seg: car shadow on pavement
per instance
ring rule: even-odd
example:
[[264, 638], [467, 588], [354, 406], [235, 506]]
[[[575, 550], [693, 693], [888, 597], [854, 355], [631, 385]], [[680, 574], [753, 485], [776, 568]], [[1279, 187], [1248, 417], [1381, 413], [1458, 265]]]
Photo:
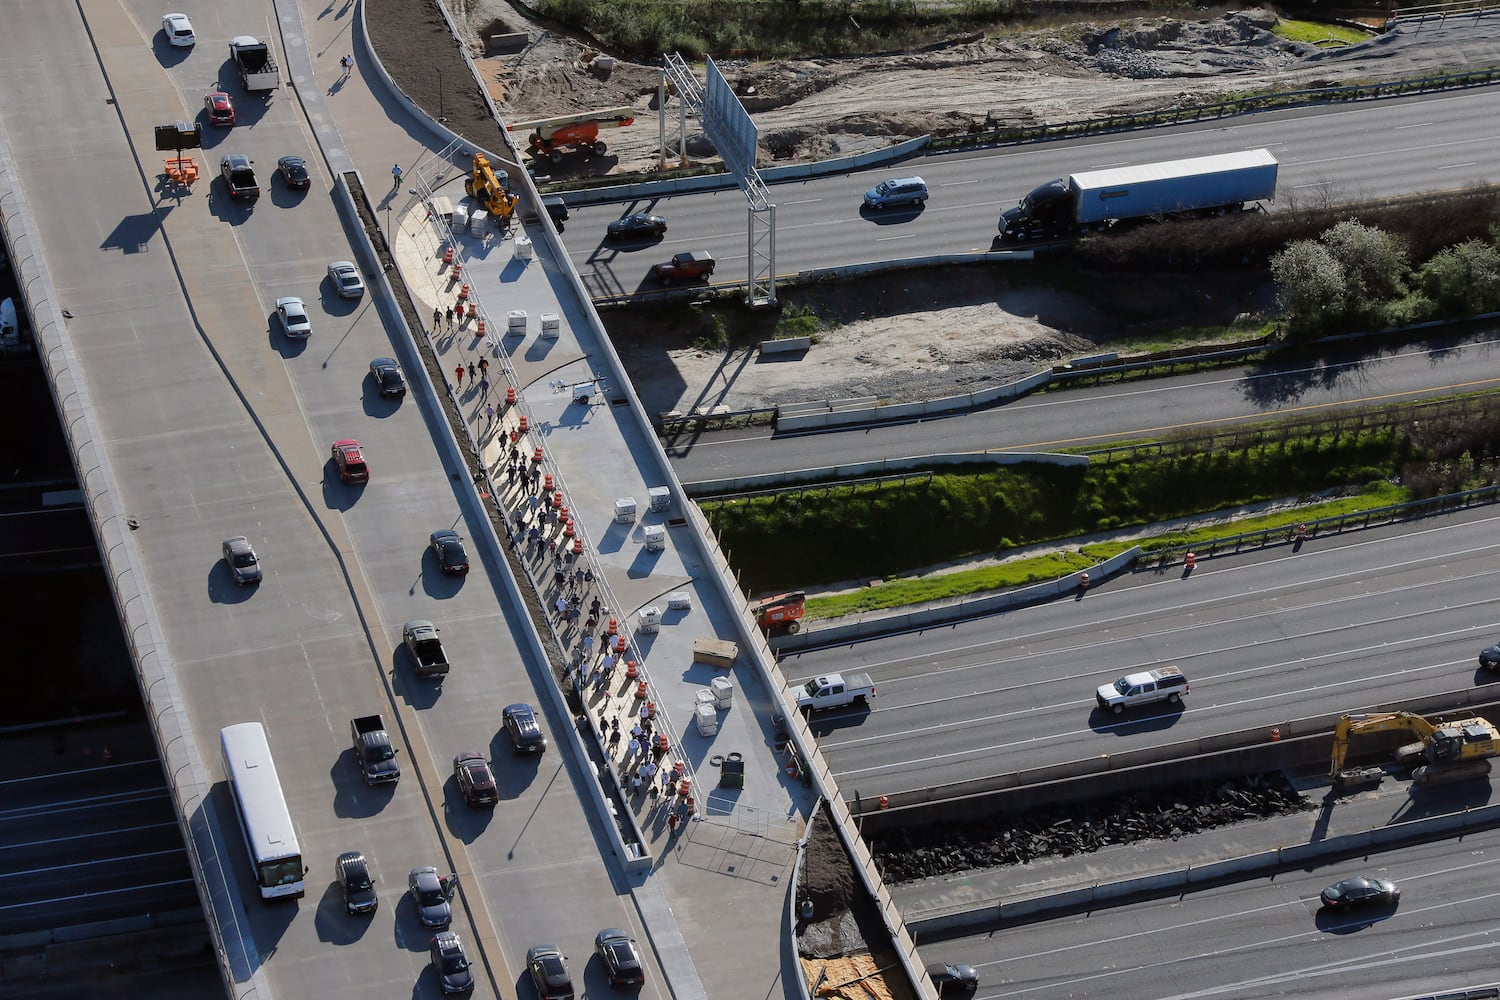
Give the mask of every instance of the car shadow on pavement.
[[[322, 895], [318, 900], [315, 918], [315, 929], [319, 940], [334, 945], [347, 945], [355, 943], [363, 937], [372, 923], [370, 915], [351, 915], [346, 912], [342, 891], [336, 881], [331, 881], [326, 886]], [[373, 878], [378, 890], [382, 887], [377, 872]], [[307, 888], [312, 889], [312, 884], [310, 880]]]
[[866, 206], [861, 206], [860, 215], [866, 221], [882, 226], [899, 224], [913, 221], [923, 214], [926, 205], [918, 205], [905, 208], [892, 208], [880, 210], [872, 209]]
[[268, 318], [267, 331], [267, 337], [269, 346], [280, 354], [284, 360], [291, 360], [301, 356], [306, 351], [309, 338], [294, 338], [286, 336], [281, 327], [279, 317], [274, 313]]
[[1096, 707], [1090, 713], [1089, 728], [1098, 733], [1107, 733], [1122, 737], [1167, 729], [1176, 724], [1183, 714], [1184, 706], [1179, 702], [1175, 704], [1164, 703], [1157, 709], [1137, 709], [1134, 713], [1118, 715]]
[[217, 559], [207, 575], [207, 589], [211, 602], [224, 605], [244, 603], [252, 597], [258, 585], [241, 586], [234, 582], [232, 575], [222, 559]]
[[348, 512], [359, 498], [363, 487], [359, 484], [346, 484], [342, 482], [334, 463], [331, 458], [324, 462], [324, 474], [322, 482], [325, 505], [330, 509], [342, 512]]
[[[444, 817], [450, 834], [466, 845], [472, 844], [489, 827], [494, 815], [494, 808], [470, 806], [466, 803], [457, 779], [450, 774], [442, 787]], [[497, 773], [497, 786], [499, 781]]]
[[392, 684], [394, 693], [412, 707], [419, 710], [434, 707], [442, 693], [442, 683], [440, 679], [420, 676], [416, 673], [416, 658], [403, 643], [394, 648], [392, 656]]
[[1367, 909], [1356, 913], [1334, 911], [1321, 907], [1315, 915], [1315, 925], [1319, 931], [1331, 934], [1352, 934], [1369, 928], [1396, 915], [1398, 907], [1394, 905]]
[[386, 397], [381, 395], [378, 390], [373, 387], [371, 377], [366, 375], [362, 388], [362, 406], [366, 416], [377, 419], [383, 419], [393, 415], [399, 410], [405, 397]]
[[379, 814], [392, 799], [397, 783], [372, 786], [366, 784], [361, 775], [360, 764], [352, 747], [346, 747], [340, 753], [330, 769], [330, 776], [335, 789], [334, 806], [335, 814], [341, 818], [369, 818]]
[[345, 298], [339, 295], [336, 290], [329, 290], [329, 280], [325, 278], [319, 287], [319, 298], [323, 311], [331, 316], [340, 317], [351, 315], [364, 304], [364, 299], [355, 299]]
[[[428, 951], [430, 939], [438, 931], [422, 926], [416, 903], [410, 892], [398, 882], [394, 882], [392, 891], [400, 890], [400, 897], [394, 901], [394, 935], [397, 946], [410, 952], [424, 954]], [[430, 991], [413, 991], [414, 995], [423, 997], [440, 995], [437, 983], [432, 983]], [[439, 863], [417, 861], [412, 867], [420, 867], [428, 863]], [[429, 967], [424, 964], [423, 973], [427, 972]]]
[[206, 111], [200, 110], [193, 120], [200, 126], [200, 148], [206, 152], [211, 151], [222, 145], [231, 137], [232, 129], [220, 126], [216, 126], [209, 122]]
[[840, 730], [855, 728], [863, 724], [871, 716], [871, 710], [867, 707], [851, 708], [843, 711], [814, 713], [808, 723], [809, 731], [815, 736], [820, 738]]
[[268, 183], [269, 193], [273, 205], [279, 208], [291, 208], [300, 205], [308, 196], [310, 189], [295, 189], [289, 188], [283, 183], [277, 183], [274, 179], [276, 175], [272, 173], [272, 180]]
[[450, 599], [457, 595], [467, 578], [467, 574], [443, 574], [437, 558], [429, 548], [425, 548], [421, 563], [421, 582], [424, 593], [433, 599], [442, 600]]
[[159, 64], [165, 69], [170, 69], [184, 62], [194, 50], [194, 46], [173, 46], [167, 39], [165, 32], [159, 31], [153, 36], [152, 43], [153, 52]]
[[527, 755], [515, 753], [508, 735], [502, 727], [492, 738], [488, 749], [500, 802], [518, 799], [537, 779], [540, 763], [548, 754]]
[[201, 178], [199, 183], [207, 185], [209, 208], [211, 215], [230, 225], [240, 225], [249, 219], [253, 213], [255, 202], [237, 201], [228, 193], [228, 189], [220, 175], [218, 161], [213, 161], [208, 165], [213, 168]]

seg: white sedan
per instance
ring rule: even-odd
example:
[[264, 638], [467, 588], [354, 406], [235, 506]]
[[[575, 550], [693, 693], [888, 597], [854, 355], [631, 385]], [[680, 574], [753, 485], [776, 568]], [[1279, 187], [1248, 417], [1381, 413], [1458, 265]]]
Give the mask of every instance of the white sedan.
[[188, 15], [173, 12], [162, 15], [163, 31], [170, 45], [177, 47], [192, 47], [196, 42], [196, 37]]
[[340, 297], [347, 298], [359, 298], [365, 293], [365, 286], [357, 268], [352, 261], [332, 261], [328, 266], [328, 275]]
[[301, 339], [309, 337], [311, 332], [311, 323], [303, 300], [298, 297], [283, 297], [276, 300], [276, 309], [286, 336]]

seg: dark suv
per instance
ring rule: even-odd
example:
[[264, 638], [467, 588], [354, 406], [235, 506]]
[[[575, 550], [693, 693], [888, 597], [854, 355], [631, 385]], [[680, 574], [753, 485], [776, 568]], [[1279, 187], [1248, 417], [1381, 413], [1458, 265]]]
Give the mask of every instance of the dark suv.
[[335, 867], [337, 878], [342, 891], [346, 912], [351, 915], [374, 913], [378, 906], [378, 896], [366, 859], [360, 851], [349, 851], [338, 856]]
[[260, 189], [252, 167], [253, 161], [243, 154], [228, 154], [221, 159], [221, 175], [232, 199], [251, 201], [258, 199]]
[[468, 993], [475, 985], [469, 962], [458, 934], [449, 930], [432, 937], [430, 945], [430, 964], [437, 973], [442, 993], [447, 994]]
[[476, 751], [464, 751], [453, 758], [454, 773], [461, 792], [467, 804], [471, 806], [495, 806], [498, 802], [498, 793], [493, 771], [483, 755]]
[[532, 707], [528, 704], [514, 704], [505, 707], [502, 712], [504, 728], [509, 735], [515, 753], [543, 753], [546, 748], [546, 740]]

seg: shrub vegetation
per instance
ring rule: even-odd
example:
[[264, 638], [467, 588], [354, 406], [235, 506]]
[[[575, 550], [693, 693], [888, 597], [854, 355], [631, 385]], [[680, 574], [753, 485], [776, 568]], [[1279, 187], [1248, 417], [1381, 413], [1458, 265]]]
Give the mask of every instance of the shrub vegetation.
[[[942, 467], [927, 480], [902, 483], [812, 485], [771, 496], [703, 501], [702, 506], [748, 591], [763, 592], [854, 580], [884, 578], [952, 560], [1001, 553], [1020, 546], [1118, 528], [1143, 525], [1264, 500], [1358, 491], [1396, 479], [1404, 484], [1399, 494], [1382, 493], [1379, 504], [1494, 483], [1500, 463], [1500, 417], [1489, 412], [1495, 396], [1485, 394], [1433, 404], [1395, 406], [1324, 418], [1278, 421], [1202, 437], [1137, 443], [1096, 455], [1088, 468], [1047, 465]], [[1056, 574], [1053, 567], [1031, 570], [1003, 567], [985, 571], [998, 587]], [[951, 592], [951, 585], [910, 581], [912, 594], [936, 587]]]

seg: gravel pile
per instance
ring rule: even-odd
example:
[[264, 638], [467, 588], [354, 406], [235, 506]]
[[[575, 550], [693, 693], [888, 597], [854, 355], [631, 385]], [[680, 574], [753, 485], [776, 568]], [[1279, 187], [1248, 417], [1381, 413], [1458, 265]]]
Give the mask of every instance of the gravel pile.
[[1262, 11], [1190, 22], [1167, 20], [1135, 23], [1128, 27], [1112, 27], [1055, 49], [1080, 67], [1091, 71], [1131, 79], [1159, 79], [1245, 73], [1263, 73], [1287, 70], [1318, 51], [1315, 46], [1283, 40], [1269, 30], [1275, 23], [1272, 16]]
[[1248, 776], [1218, 783], [1134, 793], [1025, 814], [1014, 818], [1001, 817], [956, 828], [951, 824], [896, 830], [867, 838], [888, 883], [900, 883], [970, 871], [1013, 865], [1049, 857], [1063, 857], [1094, 852], [1108, 846], [1169, 839], [1236, 824], [1316, 808], [1278, 773]]

